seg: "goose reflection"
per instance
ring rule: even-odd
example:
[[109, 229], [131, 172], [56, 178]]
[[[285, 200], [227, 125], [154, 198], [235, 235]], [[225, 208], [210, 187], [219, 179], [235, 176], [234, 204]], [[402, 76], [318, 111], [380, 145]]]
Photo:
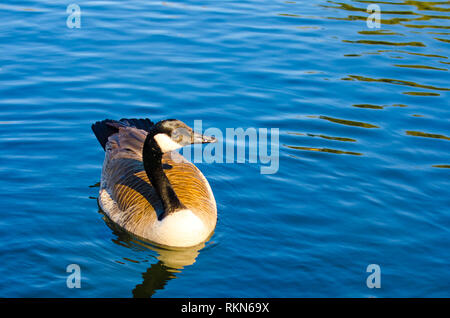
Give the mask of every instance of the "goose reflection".
[[143, 281], [132, 290], [132, 294], [134, 298], [148, 298], [153, 296], [157, 290], [162, 290], [170, 280], [177, 278], [177, 274], [181, 272], [185, 267], [194, 264], [197, 256], [206, 243], [202, 243], [196, 246], [187, 248], [169, 248], [157, 246], [153, 243], [124, 231], [108, 218], [100, 208], [99, 213], [103, 214], [103, 219], [107, 225], [117, 237], [113, 242], [119, 245], [131, 248], [137, 245], [143, 248], [157, 253], [157, 257], [158, 262], [151, 265], [142, 275]]

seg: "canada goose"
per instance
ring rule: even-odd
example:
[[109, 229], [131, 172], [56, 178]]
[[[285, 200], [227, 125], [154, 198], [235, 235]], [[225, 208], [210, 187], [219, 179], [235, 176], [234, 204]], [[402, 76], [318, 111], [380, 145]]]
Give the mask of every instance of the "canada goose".
[[99, 121], [92, 125], [92, 129], [105, 152], [98, 202], [102, 209], [112, 221], [133, 234], [161, 245], [176, 247], [188, 247], [202, 243], [213, 233], [217, 219], [216, 202], [209, 184], [199, 169], [174, 150], [189, 144], [216, 142], [215, 138], [197, 133], [181, 121], [173, 119], [163, 120], [155, 124], [148, 119], [121, 119], [120, 121], [110, 120]]

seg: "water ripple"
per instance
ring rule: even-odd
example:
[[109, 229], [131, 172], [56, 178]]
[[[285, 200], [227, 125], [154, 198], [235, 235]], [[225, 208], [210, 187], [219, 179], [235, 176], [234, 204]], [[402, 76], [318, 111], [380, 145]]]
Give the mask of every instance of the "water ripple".
[[[191, 1], [81, 1], [81, 29], [67, 28], [66, 4], [32, 0], [14, 4], [0, 4], [0, 177], [2, 216], [0, 220], [0, 237], [6, 242], [0, 248], [1, 297], [449, 297], [448, 280], [450, 181], [449, 83], [448, 79], [450, 12], [449, 1], [377, 1], [361, 0], [277, 1], [237, 0], [209, 2]], [[219, 219], [214, 235], [205, 246], [182, 252], [157, 248], [114, 227], [98, 209], [96, 201], [104, 155], [89, 127], [95, 120], [126, 117], [177, 118], [191, 125], [198, 119], [203, 120], [203, 129], [214, 127], [225, 133], [227, 128], [279, 128], [278, 172], [271, 175], [260, 174], [262, 163], [222, 164], [196, 164], [210, 182], [217, 202]], [[370, 291], [365, 284], [367, 264], [379, 263], [383, 272], [382, 288]], [[66, 265], [80, 264], [83, 275], [81, 289], [66, 288]], [[369, 3], [381, 6], [381, 28], [369, 28], [366, 23]]]

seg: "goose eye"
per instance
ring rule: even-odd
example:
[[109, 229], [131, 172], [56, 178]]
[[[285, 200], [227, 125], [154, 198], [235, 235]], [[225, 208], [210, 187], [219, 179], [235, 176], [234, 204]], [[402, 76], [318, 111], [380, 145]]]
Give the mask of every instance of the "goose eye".
[[180, 144], [181, 144], [185, 143], [182, 141], [188, 141], [190, 138], [190, 132], [185, 128], [178, 128], [174, 130], [173, 130], [171, 134], [171, 139]]

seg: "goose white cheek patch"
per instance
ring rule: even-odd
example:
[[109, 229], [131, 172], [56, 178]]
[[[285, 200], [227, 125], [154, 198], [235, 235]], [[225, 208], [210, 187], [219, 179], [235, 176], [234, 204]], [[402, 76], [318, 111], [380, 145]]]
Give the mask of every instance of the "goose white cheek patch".
[[178, 149], [182, 147], [183, 146], [179, 144], [174, 141], [167, 135], [163, 133], [159, 133], [154, 136], [154, 138], [163, 153], [169, 152]]

